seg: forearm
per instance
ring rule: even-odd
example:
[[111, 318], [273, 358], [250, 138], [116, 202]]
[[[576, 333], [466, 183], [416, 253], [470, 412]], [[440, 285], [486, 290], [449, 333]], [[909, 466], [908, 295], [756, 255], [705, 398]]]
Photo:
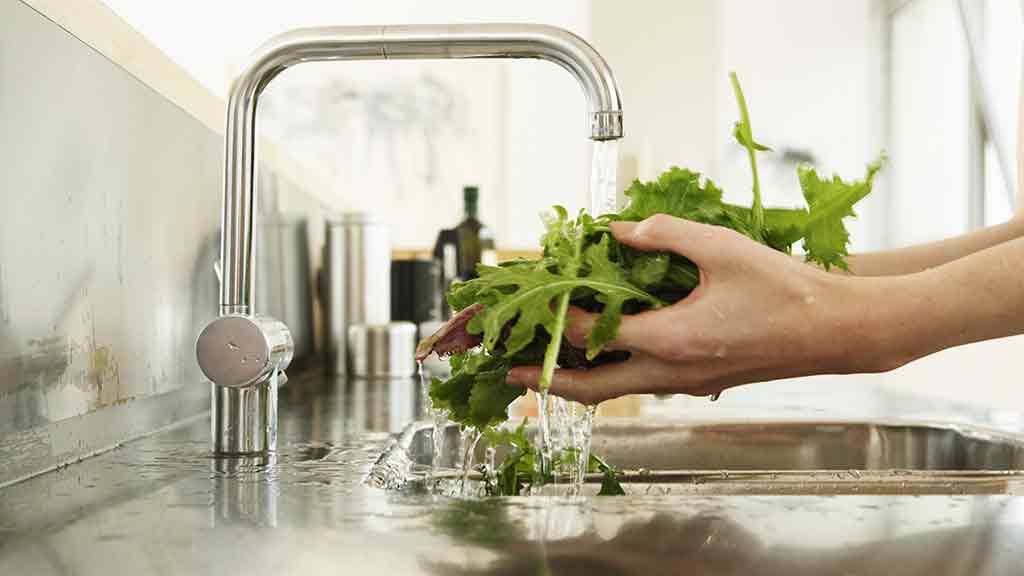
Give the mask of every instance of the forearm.
[[847, 258], [851, 274], [858, 276], [888, 276], [912, 274], [942, 265], [986, 249], [1024, 236], [1024, 217], [1016, 217], [1007, 222], [979, 230], [953, 238], [904, 248], [886, 251], [851, 255]]
[[944, 349], [969, 343], [1024, 333], [1024, 238], [1017, 238], [922, 272], [890, 278], [845, 278], [844, 299], [851, 304], [845, 308], [844, 327], [849, 330], [853, 347], [850, 365], [844, 365], [842, 371], [878, 371], [887, 370]]

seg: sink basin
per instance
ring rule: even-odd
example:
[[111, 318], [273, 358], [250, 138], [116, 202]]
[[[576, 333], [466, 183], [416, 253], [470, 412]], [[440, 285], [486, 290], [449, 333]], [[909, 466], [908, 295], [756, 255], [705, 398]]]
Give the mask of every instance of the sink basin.
[[[1024, 479], [1024, 437], [975, 427], [909, 422], [780, 421], [772, 422], [663, 423], [625, 419], [609, 419], [594, 425], [593, 451], [622, 471], [621, 480], [628, 493], [792, 494], [973, 494], [1014, 493]], [[377, 462], [369, 482], [380, 487], [405, 488], [425, 483], [432, 456], [431, 423], [418, 422], [411, 424]], [[456, 425], [448, 425], [441, 462], [450, 478], [456, 475], [452, 469], [459, 460], [459, 433]], [[485, 440], [477, 446], [478, 462]]]

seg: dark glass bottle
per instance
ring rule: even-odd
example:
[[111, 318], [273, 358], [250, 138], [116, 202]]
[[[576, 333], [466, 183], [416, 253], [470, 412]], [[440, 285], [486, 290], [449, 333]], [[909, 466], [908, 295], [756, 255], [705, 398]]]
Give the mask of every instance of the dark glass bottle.
[[490, 265], [495, 265], [497, 261], [493, 231], [481, 222], [478, 218], [479, 189], [474, 186], [468, 186], [463, 188], [464, 204], [464, 219], [456, 228], [458, 240], [458, 275], [461, 279], [466, 280], [477, 277], [476, 266], [479, 263]]

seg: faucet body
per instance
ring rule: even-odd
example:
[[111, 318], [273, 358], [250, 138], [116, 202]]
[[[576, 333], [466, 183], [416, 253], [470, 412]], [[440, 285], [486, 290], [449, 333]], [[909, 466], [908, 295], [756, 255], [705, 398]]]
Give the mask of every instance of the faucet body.
[[[508, 58], [542, 59], [556, 63], [576, 77], [586, 95], [591, 140], [614, 140], [622, 137], [622, 111], [619, 93], [610, 68], [592, 47], [576, 35], [554, 26], [522, 24], [440, 25], [323, 27], [301, 29], [276, 36], [261, 47], [231, 86], [227, 109], [223, 206], [222, 211], [220, 317], [205, 328], [196, 345], [200, 367], [213, 384], [213, 450], [222, 454], [274, 451], [276, 439], [268, 437], [263, 441], [250, 441], [235, 436], [257, 429], [276, 430], [276, 387], [270, 381], [283, 372], [291, 358], [290, 337], [282, 323], [254, 315], [254, 221], [256, 214], [256, 111], [260, 94], [272, 79], [289, 67], [302, 62], [344, 60]], [[246, 400], [254, 388], [265, 391], [263, 400]]]

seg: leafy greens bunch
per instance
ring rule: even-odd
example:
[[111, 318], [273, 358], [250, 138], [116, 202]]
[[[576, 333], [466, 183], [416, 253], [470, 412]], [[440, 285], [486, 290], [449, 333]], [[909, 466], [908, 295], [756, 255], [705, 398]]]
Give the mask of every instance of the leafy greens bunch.
[[[539, 450], [530, 440], [526, 431], [527, 420], [525, 417], [515, 430], [503, 429], [490, 429], [486, 431], [486, 439], [493, 446], [504, 446], [510, 449], [509, 453], [497, 467], [488, 486], [488, 493], [493, 495], [518, 496], [528, 484], [537, 485], [549, 484], [554, 480], [550, 471], [545, 472], [546, 478], [536, 478], [539, 473], [536, 459], [539, 458]], [[626, 493], [617, 479], [618, 470], [593, 453], [589, 453], [586, 469], [587, 473], [601, 473], [602, 482], [598, 495], [622, 495]], [[575, 460], [578, 454], [570, 450], [566, 450], [556, 456], [552, 468], [558, 468], [565, 461]]]
[[[481, 346], [451, 356], [452, 376], [431, 381], [430, 394], [434, 407], [448, 410], [451, 420], [483, 430], [506, 421], [508, 405], [525, 391], [505, 385], [505, 377], [513, 366], [543, 364], [541, 387], [549, 387], [555, 366], [566, 368], [588, 367], [625, 358], [625, 353], [603, 350], [615, 337], [622, 315], [666, 306], [685, 298], [699, 283], [699, 270], [693, 262], [675, 253], [642, 252], [616, 242], [608, 228], [612, 221], [640, 221], [658, 213], [729, 228], [782, 252], [791, 253], [793, 245], [800, 241], [807, 261], [824, 267], [845, 269], [849, 236], [842, 219], [854, 215], [853, 206], [871, 191], [873, 180], [885, 161], [884, 155], [869, 166], [863, 179], [854, 181], [822, 177], [810, 166], [800, 166], [797, 170], [806, 208], [765, 208], [762, 203], [756, 155], [770, 149], [754, 140], [745, 99], [735, 74], [730, 76], [741, 117], [734, 127], [734, 138], [746, 149], [752, 173], [753, 203], [749, 207], [725, 203], [721, 188], [695, 171], [673, 167], [651, 182], [634, 181], [625, 193], [630, 202], [620, 213], [593, 216], [582, 210], [573, 218], [559, 205], [545, 219], [546, 232], [541, 239], [542, 255], [539, 259], [510, 261], [496, 266], [478, 266], [479, 278], [453, 285], [447, 300], [456, 312], [478, 303], [484, 308], [471, 319], [465, 329], [483, 338]], [[567, 310], [570, 304], [600, 315], [582, 351], [573, 347], [563, 338]]]

